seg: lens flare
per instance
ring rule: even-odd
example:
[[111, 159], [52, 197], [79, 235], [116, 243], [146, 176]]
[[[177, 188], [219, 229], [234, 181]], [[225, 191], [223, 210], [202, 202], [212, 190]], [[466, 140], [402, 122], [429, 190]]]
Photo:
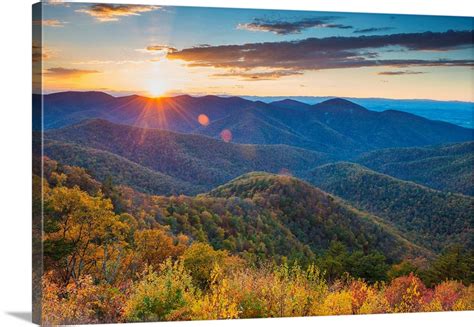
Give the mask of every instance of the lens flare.
[[228, 143], [229, 142], [232, 140], [232, 134], [230, 130], [226, 129], [224, 129], [220, 134], [220, 136], [223, 141]]
[[203, 114], [200, 114], [198, 117], [198, 121], [202, 126], [206, 126], [209, 125], [210, 121], [207, 115]]

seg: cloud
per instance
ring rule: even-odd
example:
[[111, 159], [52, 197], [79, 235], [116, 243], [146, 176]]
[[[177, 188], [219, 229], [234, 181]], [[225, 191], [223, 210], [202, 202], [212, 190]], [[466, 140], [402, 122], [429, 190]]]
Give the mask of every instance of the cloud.
[[157, 56], [157, 57], [150, 60], [148, 61], [155, 62], [162, 60], [167, 54], [172, 53], [178, 51], [176, 48], [166, 45], [150, 45], [146, 47], [139, 49], [135, 49], [135, 51], [146, 54]]
[[68, 23], [66, 22], [55, 19], [44, 19], [42, 20], [33, 20], [33, 25], [36, 26], [56, 27], [64, 27], [64, 24]]
[[66, 2], [63, 0], [45, 0], [47, 1], [43, 1], [44, 6], [45, 5], [56, 6], [70, 7], [70, 4]]
[[417, 71], [410, 71], [406, 70], [404, 71], [385, 71], [377, 73], [377, 75], [393, 76], [404, 75], [412, 75], [425, 74], [425, 72]]
[[55, 67], [44, 70], [43, 73], [44, 75], [52, 77], [67, 78], [79, 78], [85, 75], [100, 73], [99, 71], [95, 70], [75, 69], [59, 67]]
[[178, 59], [187, 62], [189, 66], [209, 67], [246, 70], [265, 69], [272, 72], [280, 70], [290, 70], [297, 72], [308, 70], [316, 70], [381, 66], [391, 67], [432, 66], [455, 66], [470, 67], [474, 66], [473, 58], [452, 60], [448, 59], [382, 59], [376, 50], [391, 46], [396, 46], [409, 51], [446, 51], [466, 47], [472, 47], [474, 31], [450, 31], [444, 32], [431, 32], [349, 37], [310, 38], [304, 40], [258, 43], [251, 43], [240, 45], [223, 45], [187, 48], [166, 54], [168, 59]]
[[160, 9], [160, 6], [146, 5], [124, 5], [102, 4], [95, 4], [85, 8], [76, 10], [76, 12], [84, 13], [89, 15], [93, 17], [97, 20], [101, 22], [105, 22], [118, 21], [121, 17], [130, 16], [138, 16], [142, 13]]
[[177, 49], [176, 48], [165, 45], [150, 45], [146, 47], [146, 51], [153, 52], [166, 52], [168, 53], [177, 51]]
[[365, 33], [369, 33], [380, 32], [387, 31], [395, 29], [394, 27], [380, 27], [378, 28], [373, 28], [357, 29], [352, 32], [354, 33], [358, 33], [360, 34]]
[[33, 63], [39, 62], [50, 59], [52, 54], [51, 50], [45, 47], [42, 47], [40, 43], [38, 42], [33, 42], [32, 49], [32, 59]]
[[82, 61], [72, 62], [73, 65], [119, 65], [138, 64], [142, 64], [148, 62], [144, 60], [88, 60], [86, 61]]
[[301, 33], [303, 30], [311, 28], [330, 28], [349, 29], [353, 26], [331, 23], [339, 17], [327, 16], [329, 17], [322, 17], [302, 19], [297, 21], [270, 20], [266, 19], [254, 19], [254, 22], [248, 23], [238, 24], [237, 29], [252, 31], [272, 32], [279, 35], [296, 34]]
[[240, 80], [247, 81], [273, 80], [288, 76], [300, 75], [304, 74], [302, 72], [293, 70], [274, 70], [276, 71], [260, 72], [234, 71], [229, 71], [231, 72], [213, 74], [212, 77], [224, 77], [239, 78]]

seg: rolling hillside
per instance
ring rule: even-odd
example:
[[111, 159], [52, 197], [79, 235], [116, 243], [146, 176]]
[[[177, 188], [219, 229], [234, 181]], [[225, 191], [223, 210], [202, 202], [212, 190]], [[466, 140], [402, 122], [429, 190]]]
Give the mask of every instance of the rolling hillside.
[[316, 255], [327, 249], [333, 240], [338, 240], [352, 250], [361, 250], [366, 252], [378, 250], [391, 260], [398, 260], [406, 257], [431, 256], [429, 251], [410, 242], [403, 237], [394, 229], [387, 228], [373, 216], [359, 211], [344, 204], [327, 194], [304, 182], [295, 178], [264, 173], [254, 172], [239, 177], [207, 193], [192, 197], [153, 197], [137, 194], [130, 190], [123, 191], [126, 202], [130, 204], [131, 213], [143, 210], [156, 219], [160, 224], [169, 226], [174, 234], [184, 233], [196, 240], [208, 242], [218, 249], [226, 249], [250, 259], [278, 259], [284, 257], [305, 262], [313, 260]]
[[45, 140], [44, 145], [44, 155], [45, 155], [63, 164], [80, 167], [84, 168], [92, 174], [94, 178], [102, 182], [109, 178], [115, 183], [132, 187], [138, 191], [147, 193], [164, 195], [183, 194], [194, 194], [205, 191], [205, 189], [191, 183], [180, 180], [152, 170], [120, 156], [110, 153], [110, 152], [58, 141]]
[[409, 251], [405, 255], [420, 254], [427, 251], [415, 246], [402, 237], [396, 231], [388, 229], [382, 224], [378, 223], [377, 217], [358, 211], [307, 183], [293, 177], [273, 175], [266, 173], [254, 172], [239, 177], [230, 182], [215, 189], [209, 193], [210, 196], [227, 199], [236, 197], [249, 200], [261, 207], [271, 211], [275, 217], [295, 235], [301, 242], [317, 252], [328, 247], [331, 240], [339, 240], [351, 249], [378, 250], [390, 257], [404, 257], [403, 250]]
[[[282, 171], [296, 174], [315, 166], [329, 161], [329, 157], [325, 154], [282, 145], [246, 145], [227, 143], [212, 138], [196, 135], [189, 135], [154, 129], [147, 129], [115, 124], [102, 120], [89, 120], [80, 124], [57, 130], [51, 130], [45, 134], [47, 139], [68, 143], [72, 143], [83, 148], [90, 148], [108, 152], [122, 158], [153, 171], [161, 173], [184, 182], [190, 183], [201, 189], [210, 189], [232, 179], [244, 173], [256, 170], [278, 173]], [[67, 160], [72, 164], [84, 163], [89, 156], [88, 152], [78, 153], [81, 148], [73, 147], [58, 149], [51, 159], [78, 157], [74, 160]], [[76, 154], [67, 153], [73, 150]], [[117, 173], [112, 170], [113, 175]]]
[[434, 250], [439, 251], [449, 244], [456, 243], [462, 243], [469, 247], [474, 246], [474, 241], [472, 231], [474, 227], [474, 198], [461, 195], [444, 193], [409, 182], [402, 181], [373, 171], [353, 163], [339, 162], [318, 167], [312, 171], [308, 179], [315, 185], [347, 201], [356, 207], [374, 214], [389, 222], [402, 231], [407, 238]]
[[361, 155], [357, 160], [357, 162], [376, 171], [401, 179], [415, 182], [432, 188], [449, 192], [455, 192], [473, 196], [474, 194], [474, 142], [466, 142], [464, 143], [443, 145], [441, 146], [406, 148], [399, 148], [378, 150]]

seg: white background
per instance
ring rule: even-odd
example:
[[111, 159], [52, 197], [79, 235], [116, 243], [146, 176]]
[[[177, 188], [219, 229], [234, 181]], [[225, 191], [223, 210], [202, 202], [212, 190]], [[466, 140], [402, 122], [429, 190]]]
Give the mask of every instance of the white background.
[[[0, 223], [0, 327], [28, 326], [31, 315], [31, 197], [31, 27], [31, 5], [36, 1], [28, 0], [4, 0], [0, 9], [0, 57], [1, 94], [0, 109]], [[470, 0], [404, 0], [400, 1], [386, 0], [295, 0], [182, 0], [168, 1], [164, 0], [138, 1], [129, 0], [128, 3], [141, 4], [180, 5], [314, 10], [326, 11], [367, 12], [474, 16], [474, 6]], [[239, 321], [226, 321], [179, 323], [166, 323], [170, 326], [227, 326], [231, 327], [254, 326], [285, 326], [289, 325], [310, 326], [318, 325], [349, 326], [466, 326], [474, 322], [474, 312], [459, 312], [457, 313], [437, 313], [304, 318], [288, 319], [266, 319]], [[159, 324], [151, 323], [143, 325], [152, 326]]]

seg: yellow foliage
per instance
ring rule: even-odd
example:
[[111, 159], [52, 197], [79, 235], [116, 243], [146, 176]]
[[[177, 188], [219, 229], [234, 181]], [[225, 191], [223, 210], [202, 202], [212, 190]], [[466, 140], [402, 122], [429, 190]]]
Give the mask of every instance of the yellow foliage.
[[223, 278], [221, 269], [216, 263], [211, 273], [211, 283], [209, 292], [193, 304], [192, 309], [192, 319], [198, 320], [209, 319], [229, 319], [238, 318], [239, 314], [237, 307], [237, 304], [230, 295], [229, 281], [224, 276]]
[[457, 311], [459, 311], [474, 310], [474, 285], [470, 285], [470, 286], [466, 288], [461, 296], [455, 303], [452, 308], [452, 310]]
[[339, 291], [334, 293], [330, 293], [325, 299], [321, 305], [317, 305], [313, 310], [315, 315], [345, 315], [352, 314], [352, 300], [351, 293], [348, 291], [342, 290], [344, 291]]

